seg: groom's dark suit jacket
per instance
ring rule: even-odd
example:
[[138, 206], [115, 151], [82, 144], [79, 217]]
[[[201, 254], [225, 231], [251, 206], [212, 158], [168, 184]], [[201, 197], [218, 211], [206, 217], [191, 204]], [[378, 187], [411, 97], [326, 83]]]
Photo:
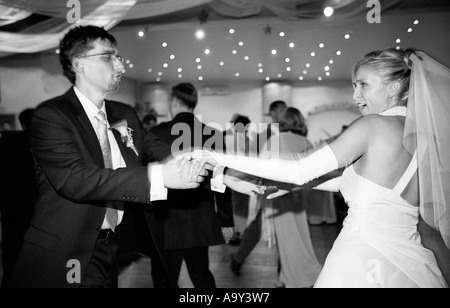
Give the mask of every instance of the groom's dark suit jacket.
[[[102, 153], [95, 131], [73, 89], [63, 95], [42, 103], [34, 113], [31, 144], [35, 160], [35, 165], [39, 195], [32, 224], [25, 237], [23, 247], [9, 285], [11, 287], [77, 287], [77, 284], [68, 284], [66, 275], [74, 267], [67, 263], [71, 260], [79, 261], [82, 279], [95, 246], [99, 231], [105, 217], [106, 201], [112, 201], [117, 207], [125, 210], [123, 224], [134, 216], [126, 213], [142, 211], [150, 202], [150, 187], [145, 162], [156, 160], [160, 161], [170, 155], [170, 147], [151, 134], [144, 134], [141, 130], [138, 118], [133, 108], [124, 104], [106, 100], [107, 117], [110, 124], [126, 119], [129, 128], [133, 129], [133, 136], [139, 157], [122, 142], [119, 132], [114, 132], [118, 145], [128, 168], [113, 170], [105, 169]], [[116, 230], [119, 237], [122, 225]]]

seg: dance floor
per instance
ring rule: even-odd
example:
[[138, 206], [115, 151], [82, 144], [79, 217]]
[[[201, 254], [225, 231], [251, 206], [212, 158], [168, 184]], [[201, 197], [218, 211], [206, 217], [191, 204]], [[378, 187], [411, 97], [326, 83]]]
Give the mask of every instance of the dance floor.
[[[234, 246], [226, 245], [211, 247], [210, 252], [210, 258], [211, 270], [216, 280], [218, 288], [274, 288], [277, 281], [277, 269], [278, 263], [277, 250], [276, 246], [271, 248], [267, 247], [266, 243], [260, 242], [247, 259], [242, 267], [241, 276], [237, 277], [229, 270], [230, 256], [238, 247]], [[119, 288], [152, 288], [151, 269], [150, 258], [142, 257], [121, 272], [119, 279]], [[322, 265], [339, 231], [337, 225], [321, 225], [319, 226], [310, 226], [311, 237], [316, 254]], [[193, 286], [189, 278], [185, 265], [183, 264], [179, 282], [180, 288], [192, 288]], [[0, 281], [3, 273], [0, 258]]]
[[[238, 247], [227, 245], [212, 247], [210, 249], [210, 267], [219, 288], [274, 288], [277, 281], [277, 270], [278, 264], [277, 247], [268, 248], [265, 242], [260, 242], [255, 248], [244, 263], [241, 271], [242, 275], [238, 277], [233, 274], [229, 269], [230, 259], [230, 254], [239, 248]], [[146, 258], [141, 258], [122, 272], [119, 278], [119, 288], [152, 288], [150, 259]], [[310, 226], [311, 237], [316, 254], [320, 263], [323, 264], [330, 249], [339, 232], [337, 225], [321, 225], [319, 226]], [[192, 288], [193, 286], [189, 278], [185, 265], [183, 264], [179, 282], [180, 288]]]

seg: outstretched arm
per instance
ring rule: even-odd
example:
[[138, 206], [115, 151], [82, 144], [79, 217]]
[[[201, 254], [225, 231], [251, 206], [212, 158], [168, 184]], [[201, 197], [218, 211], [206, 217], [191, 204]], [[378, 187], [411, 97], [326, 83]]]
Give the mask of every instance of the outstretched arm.
[[261, 159], [248, 157], [224, 155], [219, 153], [211, 153], [211, 158], [221, 165], [263, 178], [279, 182], [283, 182], [298, 185], [302, 185], [330, 172], [338, 168], [338, 164], [335, 155], [330, 147], [326, 146], [307, 157], [299, 161], [293, 160], [267, 159]]
[[200, 158], [203, 162], [215, 166], [218, 164], [266, 179], [298, 185], [303, 185], [328, 173], [351, 164], [363, 156], [366, 152], [377, 121], [375, 117], [365, 117], [356, 122], [350, 127], [337, 139], [332, 143], [320, 149], [303, 159], [299, 160], [263, 159], [247, 157], [227, 155], [216, 153], [204, 152]]

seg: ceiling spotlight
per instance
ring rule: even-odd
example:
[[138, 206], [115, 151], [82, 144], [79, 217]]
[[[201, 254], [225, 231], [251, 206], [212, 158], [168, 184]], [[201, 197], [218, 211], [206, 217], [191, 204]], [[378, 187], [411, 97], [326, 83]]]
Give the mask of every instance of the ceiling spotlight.
[[330, 72], [326, 72], [326, 76], [330, 77], [328, 76], [330, 76]]
[[266, 81], [269, 82], [271, 80], [270, 77], [266, 77]]
[[259, 74], [260, 72], [262, 74], [264, 71], [261, 67], [259, 70]]
[[312, 57], [315, 57], [316, 55], [315, 51], [314, 53], [313, 51], [311, 54]]
[[277, 76], [278, 78], [282, 78], [282, 74], [278, 74]]
[[332, 64], [334, 63], [334, 60], [329, 60], [329, 63]]
[[279, 33], [280, 37], [284, 37], [285, 36], [285, 32], [281, 32]]
[[249, 61], [249, 56], [245, 56], [244, 59], [245, 61]]
[[308, 68], [310, 68], [311, 64], [309, 63], [307, 63], [306, 66]]
[[168, 45], [166, 42], [163, 42], [162, 45], [162, 47], [166, 48]]
[[261, 67], [264, 65], [262, 63], [258, 63], [258, 67], [262, 68]]
[[148, 71], [150, 73], [154, 70], [151, 68], [149, 68]]
[[158, 76], [162, 77], [161, 76], [164, 74], [162, 72], [158, 72]]
[[309, 72], [306, 70], [304, 70], [303, 73], [305, 75]]
[[143, 38], [145, 36], [145, 32], [143, 30], [139, 30], [141, 31], [138, 31], [138, 37]]
[[175, 55], [171, 55], [170, 58], [172, 60], [176, 59], [175, 58]]
[[287, 67], [286, 70], [289, 72], [292, 70], [291, 67]]
[[169, 65], [166, 63], [164, 63], [163, 66], [164, 68], [168, 68]]
[[195, 32], [195, 36], [197, 40], [203, 40], [206, 36], [206, 34], [204, 30], [200, 29]]
[[349, 40], [351, 36], [349, 35], [351, 34], [345, 34], [344, 38], [348, 40], [348, 38]]
[[414, 25], [416, 25], [420, 23], [418, 22], [420, 21], [416, 20], [414, 21]]
[[178, 77], [180, 79], [184, 76], [181, 74], [179, 74]]
[[200, 63], [201, 61], [200, 57], [199, 59], [198, 57], [196, 60], [197, 63]]
[[201, 70], [202, 68], [201, 64], [200, 66], [199, 64], [197, 67], [198, 70]]
[[204, 80], [203, 79], [203, 76], [199, 76], [198, 79], [200, 81]]
[[294, 48], [295, 46], [295, 44], [291, 42], [289, 45], [290, 48]]
[[161, 78], [157, 77], [156, 80], [158, 82], [162, 81], [161, 80]]
[[232, 53], [232, 54], [236, 55], [237, 54], [237, 50], [233, 50]]
[[244, 47], [244, 41], [243, 43], [242, 41], [237, 44], [242, 47], [243, 45]]
[[396, 42], [397, 44], [401, 43], [401, 39], [397, 39]]
[[210, 49], [206, 49], [205, 52], [206, 55], [210, 55], [211, 54], [211, 50]]
[[60, 49], [56, 49], [55, 52], [56, 54], [60, 54]]
[[339, 57], [342, 53], [341, 51], [337, 51], [336, 53]]
[[133, 68], [134, 66], [134, 64], [130, 63], [129, 66], [129, 68]]
[[271, 54], [272, 52], [272, 55], [276, 55], [277, 54], [277, 50], [273, 49], [275, 50], [272, 50]]
[[322, 81], [323, 78], [320, 76], [318, 78], [319, 81]]
[[408, 31], [410, 33], [414, 30], [411, 28], [409, 28]]
[[289, 63], [291, 61], [290, 58], [286, 58], [285, 61], [287, 63]]
[[235, 75], [236, 77], [240, 77], [240, 73], [236, 73]]
[[235, 30], [234, 29], [230, 29], [229, 32], [230, 34], [234, 34], [235, 32]]
[[219, 64], [220, 66], [224, 66], [225, 64], [222, 60]]
[[304, 80], [304, 78], [305, 77], [301, 76], [300, 75], [299, 80]]
[[329, 71], [330, 69], [330, 67], [329, 66], [325, 66], [324, 70], [325, 68], [325, 71]]
[[331, 7], [326, 7], [324, 10], [324, 15], [327, 17], [331, 17], [334, 13], [334, 9]]
[[322, 43], [320, 44], [319, 45], [320, 48], [324, 48], [326, 46]]
[[184, 70], [182, 68], [178, 68], [178, 72], [180, 73]]

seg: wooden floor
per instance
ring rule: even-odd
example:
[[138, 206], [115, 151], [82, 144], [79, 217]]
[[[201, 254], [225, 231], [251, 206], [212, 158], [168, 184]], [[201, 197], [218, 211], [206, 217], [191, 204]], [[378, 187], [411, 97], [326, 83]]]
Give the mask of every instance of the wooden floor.
[[[238, 277], [229, 270], [230, 256], [238, 247], [227, 245], [219, 246], [210, 248], [210, 267], [219, 288], [274, 288], [278, 280], [277, 273], [278, 260], [276, 247], [268, 248], [264, 242], [260, 242], [247, 259], [242, 268], [242, 275]], [[119, 278], [119, 288], [152, 288], [150, 259], [143, 258], [138, 261], [122, 272]], [[310, 226], [311, 237], [318, 260], [323, 265], [327, 255], [331, 248], [333, 243], [337, 236], [339, 231], [337, 225], [322, 225], [320, 226]], [[189, 278], [185, 265], [183, 264], [179, 282], [180, 288], [192, 288], [193, 286]]]
[[[276, 247], [268, 248], [264, 242], [260, 242], [247, 259], [242, 268], [242, 275], [238, 278], [229, 270], [230, 256], [238, 247], [227, 245], [219, 246], [210, 248], [210, 267], [219, 288], [274, 288], [277, 281], [277, 268], [278, 260]], [[151, 270], [150, 259], [144, 257], [137, 261], [121, 272], [119, 279], [119, 288], [152, 288]], [[323, 264], [328, 253], [339, 231], [337, 225], [322, 225], [320, 226], [310, 226], [311, 237], [316, 254], [320, 263]], [[193, 287], [186, 269], [183, 263], [179, 284], [180, 288], [191, 288]], [[0, 259], [0, 282], [3, 274], [1, 264], [1, 256]]]

